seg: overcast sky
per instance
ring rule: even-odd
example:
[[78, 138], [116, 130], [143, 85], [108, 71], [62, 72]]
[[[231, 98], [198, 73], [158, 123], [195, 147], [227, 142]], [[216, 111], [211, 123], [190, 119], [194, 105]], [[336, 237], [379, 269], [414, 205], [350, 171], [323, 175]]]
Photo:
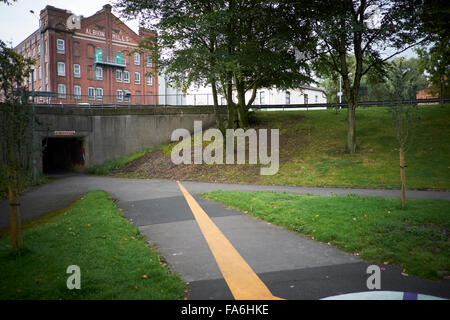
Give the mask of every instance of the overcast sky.
[[[28, 11], [32, 10], [39, 16], [40, 11], [48, 5], [58, 8], [70, 10], [75, 14], [87, 17], [92, 15], [102, 9], [103, 5], [108, 3], [112, 4], [112, 1], [106, 0], [18, 0], [11, 5], [7, 6], [6, 4], [0, 3], [0, 39], [6, 42], [12, 41], [13, 46], [17, 45], [33, 32], [39, 28], [39, 23], [37, 18]], [[138, 31], [138, 21], [131, 21], [127, 22], [122, 19], [128, 26], [136, 32]], [[117, 12], [113, 8], [113, 13], [119, 16]]]

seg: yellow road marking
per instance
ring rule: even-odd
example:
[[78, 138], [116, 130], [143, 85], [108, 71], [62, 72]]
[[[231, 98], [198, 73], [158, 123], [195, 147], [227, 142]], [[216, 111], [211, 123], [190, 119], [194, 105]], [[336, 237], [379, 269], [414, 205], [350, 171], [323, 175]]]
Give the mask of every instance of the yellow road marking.
[[204, 236], [223, 276], [233, 295], [236, 300], [283, 300], [273, 295], [266, 286], [251, 268], [220, 230], [209, 217], [196, 201], [182, 185], [178, 180], [178, 185], [186, 200]]

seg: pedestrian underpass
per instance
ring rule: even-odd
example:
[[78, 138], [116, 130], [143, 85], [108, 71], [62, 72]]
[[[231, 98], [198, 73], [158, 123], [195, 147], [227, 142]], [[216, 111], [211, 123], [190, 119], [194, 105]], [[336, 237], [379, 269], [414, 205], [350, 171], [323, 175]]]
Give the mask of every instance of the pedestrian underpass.
[[82, 171], [85, 166], [85, 150], [83, 138], [63, 137], [59, 137], [57, 138], [47, 138], [42, 140], [43, 154], [43, 172], [47, 174], [52, 173], [58, 173], [72, 171]]

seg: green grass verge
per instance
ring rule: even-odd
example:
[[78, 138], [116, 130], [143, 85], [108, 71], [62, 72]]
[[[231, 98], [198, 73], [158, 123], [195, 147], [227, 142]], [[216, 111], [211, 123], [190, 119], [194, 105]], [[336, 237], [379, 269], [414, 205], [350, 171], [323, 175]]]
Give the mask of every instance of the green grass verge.
[[[11, 251], [10, 237], [0, 239], [0, 299], [184, 299], [185, 285], [178, 276], [170, 273], [157, 253], [148, 247], [138, 229], [128, 222], [114, 204], [110, 196], [105, 191], [94, 191], [87, 194], [67, 211], [51, 218], [42, 223], [31, 228], [24, 232], [25, 249], [15, 252]], [[66, 282], [70, 274], [66, 274], [68, 265], [78, 265], [81, 270], [81, 290], [67, 290]]]
[[314, 239], [340, 248], [349, 252], [358, 253], [360, 257], [370, 262], [395, 264], [405, 269], [407, 273], [412, 274], [428, 279], [440, 279], [439, 271], [450, 271], [450, 220], [448, 216], [450, 201], [436, 200], [408, 199], [406, 210], [401, 208], [400, 199], [391, 198], [363, 197], [354, 195], [329, 197], [280, 193], [260, 192], [245, 193], [234, 191], [211, 191], [201, 196], [247, 212], [251, 215], [269, 222], [306, 235]]
[[113, 159], [102, 164], [94, 165], [88, 168], [88, 173], [92, 174], [101, 175], [106, 175], [110, 174], [114, 170], [119, 169], [123, 167], [127, 164], [135, 160], [140, 158], [146, 154], [154, 151], [159, 150], [163, 147], [159, 146], [161, 147], [156, 147], [145, 149], [141, 151], [135, 152], [129, 155]]

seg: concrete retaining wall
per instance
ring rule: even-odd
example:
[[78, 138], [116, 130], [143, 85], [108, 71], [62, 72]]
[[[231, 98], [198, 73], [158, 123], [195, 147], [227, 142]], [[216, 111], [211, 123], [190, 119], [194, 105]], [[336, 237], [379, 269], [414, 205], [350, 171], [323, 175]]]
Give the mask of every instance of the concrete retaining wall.
[[[83, 145], [85, 153], [85, 167], [103, 163], [109, 160], [151, 147], [169, 143], [172, 131], [178, 128], [184, 128], [193, 133], [193, 125], [195, 120], [202, 120], [204, 129], [215, 125], [215, 120], [212, 108], [208, 107], [143, 108], [78, 108], [38, 107], [37, 112], [37, 117], [41, 123], [36, 130], [35, 143], [39, 145], [46, 138], [63, 137], [77, 137], [83, 140]], [[37, 165], [42, 169], [42, 158]], [[60, 131], [68, 131], [63, 136]]]

